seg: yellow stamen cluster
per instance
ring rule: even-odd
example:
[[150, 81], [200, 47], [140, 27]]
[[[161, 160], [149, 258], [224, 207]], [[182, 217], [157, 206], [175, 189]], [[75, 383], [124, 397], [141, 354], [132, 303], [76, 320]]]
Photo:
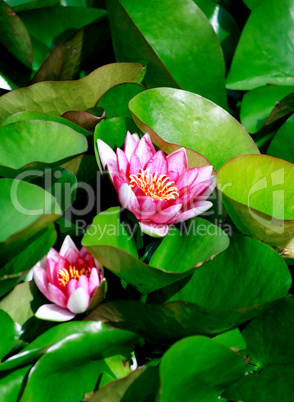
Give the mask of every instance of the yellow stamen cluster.
[[70, 266], [67, 270], [67, 268], [63, 268], [59, 270], [57, 275], [59, 284], [62, 286], [66, 286], [67, 283], [72, 279], [77, 280], [79, 279], [81, 275], [86, 275], [88, 278], [90, 275], [89, 269], [85, 267], [79, 270], [74, 266]]
[[130, 176], [130, 185], [132, 188], [137, 185], [146, 195], [150, 197], [154, 200], [172, 200], [179, 196], [178, 190], [175, 184], [167, 175], [163, 174], [158, 177], [158, 172], [155, 172], [155, 174], [151, 174], [149, 168], [144, 170], [140, 168], [138, 175], [132, 174]]

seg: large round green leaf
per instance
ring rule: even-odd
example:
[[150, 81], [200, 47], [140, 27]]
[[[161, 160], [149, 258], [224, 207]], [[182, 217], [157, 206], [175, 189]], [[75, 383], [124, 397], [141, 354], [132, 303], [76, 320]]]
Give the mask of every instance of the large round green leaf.
[[73, 158], [77, 155], [86, 151], [88, 147], [86, 137], [67, 126], [53, 121], [37, 120], [22, 120], [5, 126], [0, 128], [1, 149], [0, 150], [0, 175], [14, 177], [24, 168], [32, 168], [36, 169], [51, 166], [60, 165], [68, 160]]
[[145, 91], [138, 95], [130, 101], [129, 106], [135, 122], [144, 133], [149, 132], [154, 143], [165, 151], [162, 147], [164, 141], [175, 144], [187, 147], [201, 154], [211, 162], [216, 170], [228, 160], [237, 155], [259, 153], [259, 152], [253, 141], [244, 128], [229, 114], [224, 110], [208, 100], [198, 95], [189, 92], [168, 88], [161, 88]]
[[244, 155], [235, 158], [227, 162], [217, 173], [217, 187], [222, 194], [223, 202], [233, 221], [241, 232], [262, 240], [271, 245], [276, 246], [284, 246], [294, 235], [294, 212], [293, 203], [294, 183], [293, 179], [294, 175], [294, 165], [281, 159], [271, 157], [264, 155]]
[[282, 0], [278, 2], [274, 0], [266, 0], [257, 5], [250, 15], [241, 35], [227, 80], [227, 87], [231, 89], [248, 90], [271, 83], [281, 85], [292, 85], [294, 82], [292, 52], [286, 49], [293, 49], [294, 44], [293, 39], [294, 29], [292, 15], [294, 8], [293, 0]]
[[140, 64], [122, 63], [115, 63], [100, 67], [84, 78], [75, 81], [57, 82], [41, 82], [28, 87], [19, 89], [11, 92], [0, 97], [0, 121], [15, 113], [22, 111], [29, 111], [42, 112], [56, 115], [60, 115], [70, 110], [85, 110], [94, 106], [101, 97], [108, 89], [117, 84], [125, 82], [140, 82], [143, 78], [145, 70]]
[[160, 1], [155, 7], [149, 0], [143, 0], [139, 2], [135, 0], [108, 0], [108, 9], [115, 52], [118, 61], [146, 60], [148, 64], [145, 80], [147, 87], [169, 86], [183, 89], [200, 94], [226, 108], [227, 104], [224, 82], [225, 70], [223, 54], [217, 37], [207, 18], [196, 4], [191, 0], [183, 0], [179, 1], [169, 0]]
[[0, 124], [0, 128], [9, 124], [10, 124], [23, 120], [40, 120], [53, 121], [58, 123], [63, 124], [84, 135], [84, 136], [88, 136], [92, 134], [91, 133], [80, 126], [70, 121], [65, 118], [45, 113], [33, 112], [18, 112], [8, 117]]
[[[159, 291], [155, 294], [151, 296], [151, 300], [158, 302], [184, 301], [195, 303], [205, 308], [221, 311], [229, 311], [246, 307], [255, 306], [270, 302], [286, 295], [292, 283], [291, 276], [286, 264], [280, 256], [271, 247], [251, 238], [239, 235], [232, 238], [230, 247], [211, 261], [205, 265], [204, 269], [197, 270], [187, 284], [184, 285], [179, 282]], [[237, 284], [235, 279], [238, 278]]]
[[275, 105], [286, 96], [294, 91], [294, 87], [284, 86], [268, 85], [270, 86], [260, 87], [246, 93], [243, 98], [240, 112], [240, 116], [241, 122], [249, 133], [254, 134], [260, 130], [263, 126]]
[[[73, 401], [78, 401], [82, 400], [85, 393], [94, 390], [100, 376], [104, 370], [107, 370], [107, 362], [103, 359], [113, 356], [121, 354], [127, 357], [134, 347], [140, 341], [137, 335], [127, 331], [123, 331], [105, 328], [101, 323], [85, 322], [74, 322], [72, 323], [62, 324], [49, 330], [30, 344], [30, 348], [45, 346], [46, 344], [53, 345], [35, 365], [33, 370], [29, 373], [28, 381], [22, 396], [22, 401], [39, 401], [48, 399], [58, 401], [70, 400]], [[122, 368], [124, 363], [122, 358], [120, 364]], [[61, 377], [64, 381], [59, 381]]]
[[242, 333], [247, 342], [247, 352], [251, 358], [251, 370], [239, 381], [230, 387], [226, 392], [226, 397], [241, 400], [245, 402], [273, 402], [280, 401], [291, 402], [294, 390], [292, 378], [294, 373], [294, 367], [293, 362], [294, 350], [292, 341], [294, 333], [294, 298], [288, 298], [281, 301], [261, 315], [253, 320], [243, 329]]
[[191, 219], [186, 231], [180, 234], [178, 229], [173, 229], [162, 242], [156, 251], [149, 265], [139, 260], [134, 242], [132, 228], [119, 222], [119, 208], [111, 208], [106, 211], [97, 215], [83, 238], [82, 243], [99, 261], [103, 265], [128, 283], [135, 287], [144, 294], [152, 292], [187, 276], [214, 256], [227, 248], [229, 244], [228, 236], [222, 230], [211, 223], [201, 218]]
[[[223, 332], [252, 318], [269, 308], [280, 298], [287, 294], [292, 282], [291, 275], [283, 259], [270, 247], [256, 240], [238, 235], [233, 241], [229, 248], [217, 256], [200, 269], [195, 271], [192, 277], [188, 277], [156, 292], [148, 296], [147, 304], [131, 301], [125, 301], [121, 300], [105, 303], [99, 306], [89, 315], [88, 319], [105, 321], [116, 327], [131, 330], [153, 341], [170, 342], [185, 336], [197, 334], [215, 334]], [[159, 304], [167, 301], [169, 303]]]
[[280, 128], [275, 135], [268, 148], [267, 154], [276, 157], [281, 158], [294, 164], [294, 139], [293, 135], [294, 125], [294, 115], [292, 115]]
[[2, 218], [0, 229], [0, 242], [12, 241], [14, 239], [34, 234], [38, 230], [48, 225], [58, 218], [61, 214], [60, 208], [53, 196], [38, 186], [23, 181], [8, 179], [0, 179], [0, 207]]
[[187, 402], [203, 401], [208, 402], [215, 402], [226, 387], [237, 380], [243, 375], [245, 364], [242, 356], [232, 351], [228, 347], [208, 338], [199, 336], [185, 338], [175, 343], [164, 355], [161, 361], [160, 368], [160, 379], [161, 383], [159, 393], [158, 401], [163, 402], [178, 401], [183, 400]]

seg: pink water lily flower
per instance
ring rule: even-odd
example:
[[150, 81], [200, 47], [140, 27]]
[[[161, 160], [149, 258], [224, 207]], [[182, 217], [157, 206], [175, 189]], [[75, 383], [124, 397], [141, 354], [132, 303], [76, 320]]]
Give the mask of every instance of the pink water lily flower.
[[168, 233], [170, 225], [187, 220], [202, 213], [212, 206], [212, 203], [206, 200], [215, 187], [215, 180], [212, 176], [213, 166], [208, 166], [189, 169], [187, 155], [184, 147], [166, 156], [162, 150], [156, 151], [147, 132], [140, 140], [137, 134], [131, 135], [128, 131], [123, 152], [119, 147], [115, 153], [106, 143], [98, 139], [98, 149], [103, 168], [107, 167], [122, 206], [134, 213], [138, 220], [142, 231], [153, 236], [164, 236]]
[[54, 304], [43, 304], [37, 311], [35, 315], [41, 319], [53, 321], [67, 321], [73, 318], [76, 314], [83, 313], [100, 302], [104, 296], [106, 291], [106, 281], [103, 277], [102, 269], [98, 262], [83, 248], [79, 251], [70, 236], [66, 236], [59, 253], [52, 247], [47, 255], [33, 267], [33, 277], [37, 286], [47, 299]]

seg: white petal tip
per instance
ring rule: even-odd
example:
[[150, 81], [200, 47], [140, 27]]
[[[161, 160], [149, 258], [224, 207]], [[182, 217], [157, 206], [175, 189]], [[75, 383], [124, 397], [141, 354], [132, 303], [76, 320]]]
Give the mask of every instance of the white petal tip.
[[38, 318], [42, 320], [52, 321], [57, 322], [61, 322], [68, 321], [74, 318], [75, 314], [66, 309], [60, 307], [54, 304], [43, 304], [37, 311], [35, 315]]
[[165, 237], [168, 233], [170, 229], [171, 228], [167, 225], [161, 224], [158, 225], [154, 224], [147, 224], [139, 222], [140, 226], [142, 232], [150, 236], [155, 237]]
[[79, 314], [84, 313], [87, 309], [89, 305], [89, 294], [81, 287], [79, 287], [72, 293], [68, 300], [67, 307], [72, 313]]

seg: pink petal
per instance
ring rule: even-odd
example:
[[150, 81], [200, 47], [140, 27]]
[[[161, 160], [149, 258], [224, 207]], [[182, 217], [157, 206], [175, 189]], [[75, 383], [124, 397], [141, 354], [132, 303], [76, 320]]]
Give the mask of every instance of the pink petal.
[[157, 212], [158, 212], [158, 203], [151, 199], [153, 198], [147, 196], [143, 196], [141, 197], [137, 197], [138, 201], [139, 199], [140, 209], [140, 219], [147, 220]]
[[119, 188], [118, 190], [118, 194], [119, 200], [122, 206], [137, 215], [140, 211], [139, 203], [134, 193], [130, 187], [127, 183], [123, 183]]
[[202, 193], [201, 194], [199, 198], [201, 200], [206, 200], [208, 197], [214, 190], [216, 186], [216, 178], [215, 176], [211, 176], [211, 185]]
[[90, 298], [88, 293], [81, 287], [78, 287], [72, 294], [69, 299], [67, 304], [67, 308], [73, 313], [78, 314], [82, 313], [86, 311], [89, 305]]
[[57, 305], [61, 307], [65, 308], [67, 304], [67, 299], [64, 293], [56, 286], [50, 283], [48, 283], [48, 289], [50, 297], [48, 299]]
[[74, 279], [72, 279], [68, 281], [65, 287], [65, 290], [68, 296], [69, 297], [70, 297], [72, 293], [76, 290], [78, 282]]
[[97, 145], [99, 154], [103, 168], [105, 169], [106, 165], [109, 165], [110, 162], [114, 167], [117, 171], [117, 165], [116, 161], [117, 161], [115, 152], [110, 148], [108, 144], [107, 144], [103, 141], [99, 139], [97, 141]]
[[181, 210], [182, 206], [181, 204], [175, 204], [177, 205], [173, 205], [161, 211], [153, 216], [150, 220], [155, 223], [165, 223], [169, 221], [171, 219]]
[[145, 137], [145, 139], [149, 145], [151, 149], [153, 154], [156, 152], [156, 151], [153, 144], [149, 133], [146, 133], [143, 137], [144, 139]]
[[77, 288], [80, 287], [81, 287], [86, 291], [84, 292], [89, 293], [89, 280], [87, 276], [85, 275], [81, 275], [78, 281]]
[[145, 167], [145, 169], [149, 168], [150, 169], [150, 173], [153, 174], [158, 173], [158, 177], [163, 174], [166, 174], [167, 172], [167, 163], [166, 158], [163, 152], [164, 151], [159, 150], [161, 151], [156, 152], [148, 162]]
[[68, 321], [75, 317], [75, 314], [71, 312], [67, 309], [64, 309], [54, 304], [45, 304], [40, 307], [39, 308], [35, 314], [36, 317], [40, 319], [50, 321], [61, 322]]
[[169, 227], [168, 225], [160, 224], [156, 224], [139, 222], [140, 226], [142, 232], [147, 234], [153, 237], [162, 237], [166, 236], [169, 231]]
[[119, 172], [123, 172], [126, 176], [128, 174], [128, 170], [129, 164], [128, 160], [124, 152], [119, 148], [117, 148], [117, 162], [118, 170]]
[[212, 182], [211, 180], [207, 180], [207, 181], [200, 182], [195, 184], [192, 186], [191, 186], [189, 190], [193, 192], [193, 197], [195, 198], [202, 195], [207, 189], [211, 186]]
[[54, 248], [51, 248], [48, 253], [47, 256], [47, 258], [49, 258], [55, 261], [56, 263], [58, 259], [59, 259], [60, 255]]
[[89, 294], [92, 295], [94, 291], [95, 291], [99, 284], [99, 278], [97, 269], [93, 268], [91, 271], [91, 273], [89, 279]]
[[139, 140], [140, 139], [136, 136], [133, 136], [128, 130], [127, 134], [124, 148], [124, 152], [128, 160], [129, 162], [136, 147]]
[[133, 154], [131, 158], [129, 171], [129, 175], [133, 174], [138, 175], [139, 172], [142, 167], [139, 157], [137, 155]]
[[172, 181], [176, 183], [176, 181], [177, 181], [179, 177], [179, 173], [176, 171], [169, 171], [168, 170], [167, 175], [170, 179]]
[[59, 253], [60, 256], [64, 257], [66, 252], [69, 248], [72, 248], [78, 252], [80, 252], [79, 251], [75, 244], [69, 235], [67, 235], [64, 240]]
[[188, 161], [186, 152], [185, 148], [180, 148], [167, 156], [166, 158], [168, 163], [168, 170], [177, 171], [179, 172], [179, 175], [183, 175], [188, 168]]
[[187, 172], [180, 176], [176, 183], [176, 185], [178, 189], [179, 190], [190, 187], [194, 182], [195, 182], [196, 178], [198, 183], [198, 169], [200, 168], [191, 168], [193, 169], [189, 169]]
[[198, 175], [197, 180], [198, 182], [207, 180], [211, 179], [211, 175], [213, 170], [213, 166], [209, 165], [211, 166], [206, 166], [198, 168]]
[[48, 280], [47, 271], [41, 267], [39, 266], [35, 266], [33, 270], [33, 277], [36, 284], [39, 289], [48, 300], [50, 296], [48, 289]]
[[143, 169], [145, 169], [145, 166], [154, 153], [151, 147], [144, 136], [141, 139], [138, 143], [135, 152], [133, 153], [139, 157]]
[[75, 266], [78, 260], [79, 259], [81, 258], [79, 252], [78, 252], [74, 249], [73, 248], [69, 248], [66, 252], [64, 256], [64, 258], [68, 261], [71, 266]]
[[191, 209], [183, 212], [175, 218], [177, 219], [175, 220], [171, 220], [173, 221], [169, 223], [177, 223], [183, 221], [185, 221], [199, 215], [208, 209], [213, 205], [211, 202], [207, 201], [200, 201], [193, 204], [195, 206]]

